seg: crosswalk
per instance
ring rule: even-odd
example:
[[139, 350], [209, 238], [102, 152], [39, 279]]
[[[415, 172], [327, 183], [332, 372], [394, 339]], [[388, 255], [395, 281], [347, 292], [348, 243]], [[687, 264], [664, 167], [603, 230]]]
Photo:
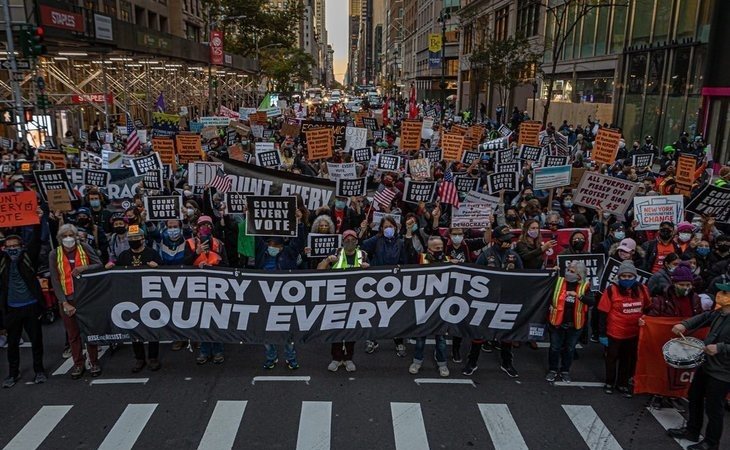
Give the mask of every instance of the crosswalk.
[[[243, 400], [221, 400], [216, 402], [198, 445], [199, 450], [234, 448], [236, 440], [242, 430], [254, 428], [249, 423], [260, 417], [252, 411], [250, 402]], [[47, 405], [40, 408], [36, 413], [14, 436], [5, 446], [5, 450], [30, 450], [54, 446], [49, 437], [56, 428], [65, 428], [74, 421], [73, 413], [74, 405]], [[302, 401], [300, 410], [295, 450], [329, 450], [333, 439], [332, 417], [339, 414], [331, 401]], [[420, 403], [390, 402], [390, 418], [391, 430], [382, 430], [383, 435], [390, 433], [395, 450], [429, 450], [429, 434]], [[132, 449], [144, 433], [154, 433], [160, 430], [146, 429], [155, 412], [161, 409], [159, 403], [129, 403], [124, 409], [98, 446], [102, 450], [125, 450]], [[497, 450], [527, 450], [528, 446], [508, 405], [499, 403], [477, 403], [465, 409], [479, 415], [491, 440], [491, 445]], [[563, 404], [562, 411], [576, 430], [565, 430], [566, 433], [577, 433], [589, 450], [619, 450], [623, 448], [591, 405]], [[651, 410], [651, 414], [664, 429], [681, 425], [681, 415], [673, 410]], [[677, 448], [686, 448], [687, 441], [677, 441]]]

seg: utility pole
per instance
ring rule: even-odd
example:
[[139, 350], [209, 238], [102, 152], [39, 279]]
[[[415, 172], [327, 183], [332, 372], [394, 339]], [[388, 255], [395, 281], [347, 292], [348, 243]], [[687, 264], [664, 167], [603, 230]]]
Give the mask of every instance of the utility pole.
[[17, 63], [15, 55], [11, 17], [10, 13], [9, 0], [2, 0], [3, 4], [3, 11], [5, 22], [7, 45], [8, 60], [10, 63], [10, 79], [12, 87], [15, 106], [15, 115], [18, 122], [18, 128], [21, 141], [26, 144], [26, 133], [24, 113], [23, 100], [19, 82], [16, 81]]
[[445, 117], [446, 103], [446, 83], [445, 79], [446, 73], [445, 47], [446, 41], [445, 37], [446, 29], [446, 21], [450, 19], [450, 15], [445, 7], [441, 11], [438, 21], [442, 24], [441, 31], [441, 79], [439, 85], [441, 93], [441, 122], [443, 123]]

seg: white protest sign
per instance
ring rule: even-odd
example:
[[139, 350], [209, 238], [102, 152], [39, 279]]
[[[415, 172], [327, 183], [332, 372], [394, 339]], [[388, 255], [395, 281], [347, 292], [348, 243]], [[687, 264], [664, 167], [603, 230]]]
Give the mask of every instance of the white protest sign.
[[571, 179], [572, 165], [564, 165], [562, 166], [556, 166], [535, 168], [533, 176], [533, 189], [540, 190], [561, 187], [570, 185]]
[[470, 191], [466, 196], [463, 203], [477, 203], [488, 204], [492, 210], [496, 209], [499, 202], [499, 197], [489, 195], [484, 193], [480, 193], [476, 191]]
[[606, 213], [618, 215], [623, 215], [628, 208], [638, 188], [638, 184], [625, 180], [593, 172], [585, 172], [579, 184], [575, 195], [573, 199], [574, 204], [596, 209], [600, 208]]
[[639, 223], [636, 230], [659, 230], [661, 222], [668, 221], [676, 224], [682, 221], [684, 217], [684, 201], [682, 195], [669, 195], [667, 196], [640, 196], [634, 198], [634, 217]]
[[396, 224], [401, 224], [401, 214], [393, 214], [387, 213], [380, 211], [373, 211], [373, 225], [372, 229], [375, 231], [379, 231], [380, 224], [383, 218], [390, 217], [394, 220]]
[[203, 127], [213, 126], [214, 127], [224, 127], [229, 125], [231, 121], [231, 117], [208, 116], [206, 117], [200, 117], [198, 122], [202, 124]]
[[218, 169], [223, 169], [223, 163], [205, 162], [193, 162], [188, 164], [188, 184], [191, 186], [198, 186], [202, 187], [208, 185], [214, 178]]
[[491, 216], [492, 212], [491, 205], [484, 203], [470, 203], [465, 202], [460, 204], [459, 208], [455, 210], [452, 210], [451, 225], [452, 228], [459, 228], [466, 229], [479, 228], [479, 229], [488, 227], [491, 221]]
[[357, 149], [366, 147], [368, 131], [367, 128], [350, 127], [346, 127], [345, 138], [346, 143], [344, 151], [349, 152], [353, 149]]
[[351, 179], [356, 178], [356, 163], [339, 163], [341, 164], [327, 162], [327, 166], [329, 175], [329, 179], [335, 181], [343, 178], [346, 179]]

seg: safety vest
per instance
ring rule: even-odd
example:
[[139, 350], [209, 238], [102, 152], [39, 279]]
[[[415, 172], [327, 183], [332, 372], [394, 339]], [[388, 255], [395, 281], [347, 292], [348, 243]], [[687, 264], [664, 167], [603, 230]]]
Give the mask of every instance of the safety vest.
[[[57, 247], [57, 265], [59, 277], [63, 291], [66, 296], [73, 294], [74, 288], [72, 273], [72, 269], [68, 258], [62, 247]], [[74, 259], [75, 263], [75, 267], [80, 267], [88, 265], [88, 258], [86, 252], [80, 244], [76, 246]]]
[[[431, 263], [431, 261], [427, 259], [427, 253], [420, 253], [419, 256], [419, 260], [418, 264], [420, 265], [429, 264]], [[444, 255], [444, 260], [440, 262], [450, 262], [450, 258], [446, 255]]]
[[720, 187], [725, 187], [729, 184], [728, 181], [725, 180], [721, 178], [718, 178], [714, 183], [715, 186]]
[[[204, 252], [198, 255], [194, 262], [194, 266], [200, 266], [201, 262], [207, 265], [215, 266], [219, 264], [222, 260], [220, 253], [220, 247], [221, 245], [219, 240], [215, 238], [211, 238], [211, 244], [209, 252]], [[196, 243], [194, 237], [186, 240], [187, 243], [192, 251], [195, 252]]]
[[349, 265], [344, 250], [340, 251], [339, 254], [338, 260], [332, 267], [332, 269], [340, 269], [357, 268], [361, 267], [362, 257], [362, 252], [360, 249], [356, 249], [354, 265]]
[[[565, 302], [568, 282], [563, 277], [559, 277], [553, 293], [549, 316], [550, 323], [554, 326], [558, 326], [562, 324], [565, 307]], [[585, 317], [588, 311], [588, 306], [578, 301], [589, 288], [589, 282], [581, 282], [578, 286], [574, 309], [574, 323], [576, 329], [582, 329], [585, 322]]]

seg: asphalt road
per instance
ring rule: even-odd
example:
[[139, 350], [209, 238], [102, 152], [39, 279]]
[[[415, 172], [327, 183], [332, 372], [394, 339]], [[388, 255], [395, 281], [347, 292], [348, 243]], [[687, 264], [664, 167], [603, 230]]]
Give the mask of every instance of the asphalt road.
[[[60, 322], [44, 327], [48, 384], [33, 386], [29, 347], [21, 350], [23, 378], [14, 388], [0, 390], [0, 447], [21, 449], [124, 448], [152, 449], [225, 448], [267, 449], [389, 449], [406, 450], [439, 449], [626, 449], [659, 450], [683, 448], [665, 434], [665, 428], [682, 420], [676, 409], [650, 410], [647, 395], [630, 399], [604, 394], [599, 386], [604, 368], [598, 344], [580, 350], [580, 359], [575, 362], [571, 386], [550, 385], [543, 380], [547, 359], [546, 349], [515, 348], [515, 364], [521, 377], [511, 380], [498, 369], [498, 355], [482, 353], [479, 370], [471, 377], [461, 375], [461, 364], [448, 363], [453, 375], [447, 379], [439, 378], [434, 361], [427, 359], [419, 376], [408, 374], [409, 359], [395, 356], [392, 342], [382, 342], [379, 350], [368, 356], [359, 342], [356, 351], [357, 372], [328, 373], [329, 345], [310, 345], [299, 348], [300, 370], [291, 371], [281, 364], [271, 371], [263, 369], [263, 347], [227, 345], [225, 364], [196, 366], [193, 353], [186, 350], [171, 352], [169, 344], [162, 344], [162, 371], [131, 374], [133, 356], [129, 344], [102, 356], [103, 376], [94, 380], [87, 373], [82, 380], [70, 380], [70, 363], [62, 360], [63, 328]], [[0, 349], [3, 378], [7, 371], [5, 350]], [[720, 447], [730, 448], [727, 432]]]

